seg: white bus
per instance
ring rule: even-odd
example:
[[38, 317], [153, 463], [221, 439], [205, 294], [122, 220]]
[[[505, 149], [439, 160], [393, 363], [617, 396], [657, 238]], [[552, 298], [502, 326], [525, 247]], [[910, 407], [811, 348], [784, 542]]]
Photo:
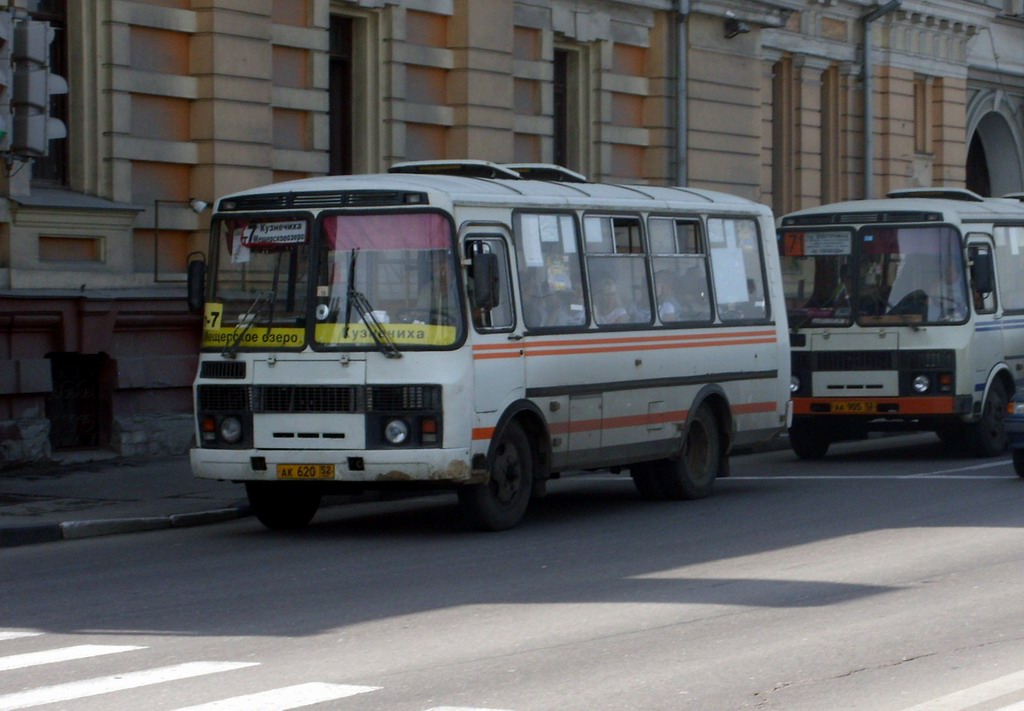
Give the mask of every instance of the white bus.
[[1003, 453], [1007, 442], [1003, 424], [1006, 406], [1024, 372], [1024, 202], [1009, 198], [984, 198], [965, 190], [923, 189], [895, 191], [885, 199], [839, 203], [798, 211], [780, 218], [778, 235], [791, 336], [793, 416], [790, 444], [799, 457], [812, 459], [824, 456], [832, 442], [889, 429], [935, 431], [941, 439], [983, 457]]
[[207, 261], [189, 264], [189, 302], [206, 316], [195, 394], [197, 440], [190, 462], [198, 477], [244, 482], [255, 513], [268, 528], [295, 528], [309, 523], [325, 493], [393, 487], [454, 488], [465, 513], [478, 528], [497, 531], [517, 525], [528, 505], [561, 472], [592, 469], [629, 470], [643, 497], [679, 499], [703, 497], [726, 471], [729, 449], [769, 439], [787, 426], [789, 372], [786, 327], [772, 213], [764, 207], [729, 195], [681, 188], [595, 184], [556, 166], [461, 161], [400, 163], [387, 174], [305, 179], [241, 192], [217, 200]]

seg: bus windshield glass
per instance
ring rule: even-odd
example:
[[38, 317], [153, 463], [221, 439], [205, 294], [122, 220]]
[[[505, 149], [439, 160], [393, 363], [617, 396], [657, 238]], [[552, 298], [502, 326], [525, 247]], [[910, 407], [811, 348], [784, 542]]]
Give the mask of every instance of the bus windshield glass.
[[865, 227], [857, 233], [847, 229], [783, 231], [779, 239], [789, 320], [792, 327], [849, 325], [855, 321], [863, 325], [878, 324], [961, 323], [968, 317], [967, 287], [959, 234], [951, 226]]
[[299, 348], [305, 346], [310, 223], [305, 217], [289, 216], [270, 218], [242, 218], [215, 222], [216, 250], [211, 299], [206, 304], [203, 345], [207, 347], [221, 348], [229, 355], [240, 349]]
[[322, 218], [322, 237], [317, 257], [318, 271], [315, 291], [316, 343], [329, 347], [379, 347], [382, 337], [400, 350], [418, 347], [453, 347], [462, 340], [464, 329], [463, 311], [458, 298], [457, 264], [451, 223], [443, 214], [432, 212], [391, 212], [371, 214], [333, 214]]

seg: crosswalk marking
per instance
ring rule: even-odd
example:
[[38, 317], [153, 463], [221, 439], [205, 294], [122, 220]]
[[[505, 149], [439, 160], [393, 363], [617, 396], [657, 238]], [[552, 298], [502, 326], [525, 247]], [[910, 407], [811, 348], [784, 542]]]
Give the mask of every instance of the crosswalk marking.
[[230, 698], [180, 709], [176, 711], [283, 711], [379, 690], [381, 687], [333, 684], [314, 682], [275, 689], [268, 691]]
[[135, 646], [93, 645], [78, 645], [58, 649], [0, 657], [0, 671], [6, 671], [40, 665], [88, 658], [136, 650], [145, 649], [145, 647]]
[[0, 630], [0, 641], [5, 641], [30, 637], [39, 636], [43, 633], [35, 631], [11, 630]]
[[177, 665], [132, 672], [38, 688], [22, 692], [0, 695], [0, 711], [11, 711], [42, 705], [62, 702], [176, 680], [228, 671], [257, 665], [257, 663], [233, 662], [190, 662]]
[[[1024, 671], [1019, 671], [922, 703], [909, 708], [902, 711], [961, 711], [995, 699], [1008, 693], [1024, 691]], [[1024, 703], [1018, 703], [1011, 706], [999, 707], [992, 711], [1019, 711], [1024, 707]]]

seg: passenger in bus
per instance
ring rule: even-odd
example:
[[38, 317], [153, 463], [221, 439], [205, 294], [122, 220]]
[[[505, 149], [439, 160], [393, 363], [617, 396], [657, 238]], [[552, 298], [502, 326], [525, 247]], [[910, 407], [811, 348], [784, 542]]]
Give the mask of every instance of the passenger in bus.
[[583, 324], [585, 315], [582, 303], [574, 291], [566, 290], [556, 290], [549, 295], [545, 321], [543, 325], [552, 327], [565, 326], [578, 326]]
[[596, 283], [594, 298], [595, 318], [598, 325], [628, 323], [631, 317], [619, 292], [615, 281], [610, 277], [604, 277]]
[[664, 322], [680, 321], [684, 318], [682, 305], [680, 301], [679, 274], [669, 269], [659, 270], [655, 275], [655, 286], [659, 318]]

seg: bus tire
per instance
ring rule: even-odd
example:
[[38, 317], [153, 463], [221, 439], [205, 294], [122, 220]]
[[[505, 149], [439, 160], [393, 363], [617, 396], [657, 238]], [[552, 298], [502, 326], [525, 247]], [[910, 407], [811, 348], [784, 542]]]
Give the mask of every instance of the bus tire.
[[1018, 448], [1012, 448], [1012, 457], [1014, 469], [1015, 472], [1019, 477], [1024, 478], [1024, 449]]
[[802, 420], [794, 419], [793, 425], [788, 430], [790, 445], [795, 454], [801, 459], [814, 460], [824, 458], [830, 446], [831, 441], [827, 434], [814, 424]]
[[666, 467], [662, 468], [659, 475], [660, 488], [666, 498], [673, 500], [690, 500], [702, 498], [711, 493], [718, 473], [721, 461], [720, 436], [717, 421], [707, 405], [700, 405], [690, 422], [684, 437], [682, 450], [678, 458], [669, 460]]
[[249, 502], [258, 520], [267, 528], [273, 530], [295, 530], [303, 527], [311, 521], [319, 508], [321, 497], [319, 492], [301, 484], [281, 484], [274, 482], [246, 482], [246, 491]]
[[486, 483], [458, 487], [458, 497], [463, 513], [476, 528], [486, 531], [497, 531], [510, 529], [517, 525], [525, 513], [531, 498], [534, 471], [531, 445], [525, 433], [517, 423], [509, 422], [493, 445], [488, 463], [489, 479]]
[[995, 380], [991, 385], [983, 406], [980, 420], [969, 427], [969, 445], [973, 454], [980, 457], [993, 457], [1003, 453], [1008, 445], [1007, 435], [1005, 430], [1004, 421], [1008, 399], [1005, 387], [1001, 381]]
[[636, 489], [642, 499], [650, 501], [664, 500], [666, 497], [660, 483], [659, 470], [671, 465], [668, 461], [662, 462], [648, 462], [631, 465], [630, 474]]

